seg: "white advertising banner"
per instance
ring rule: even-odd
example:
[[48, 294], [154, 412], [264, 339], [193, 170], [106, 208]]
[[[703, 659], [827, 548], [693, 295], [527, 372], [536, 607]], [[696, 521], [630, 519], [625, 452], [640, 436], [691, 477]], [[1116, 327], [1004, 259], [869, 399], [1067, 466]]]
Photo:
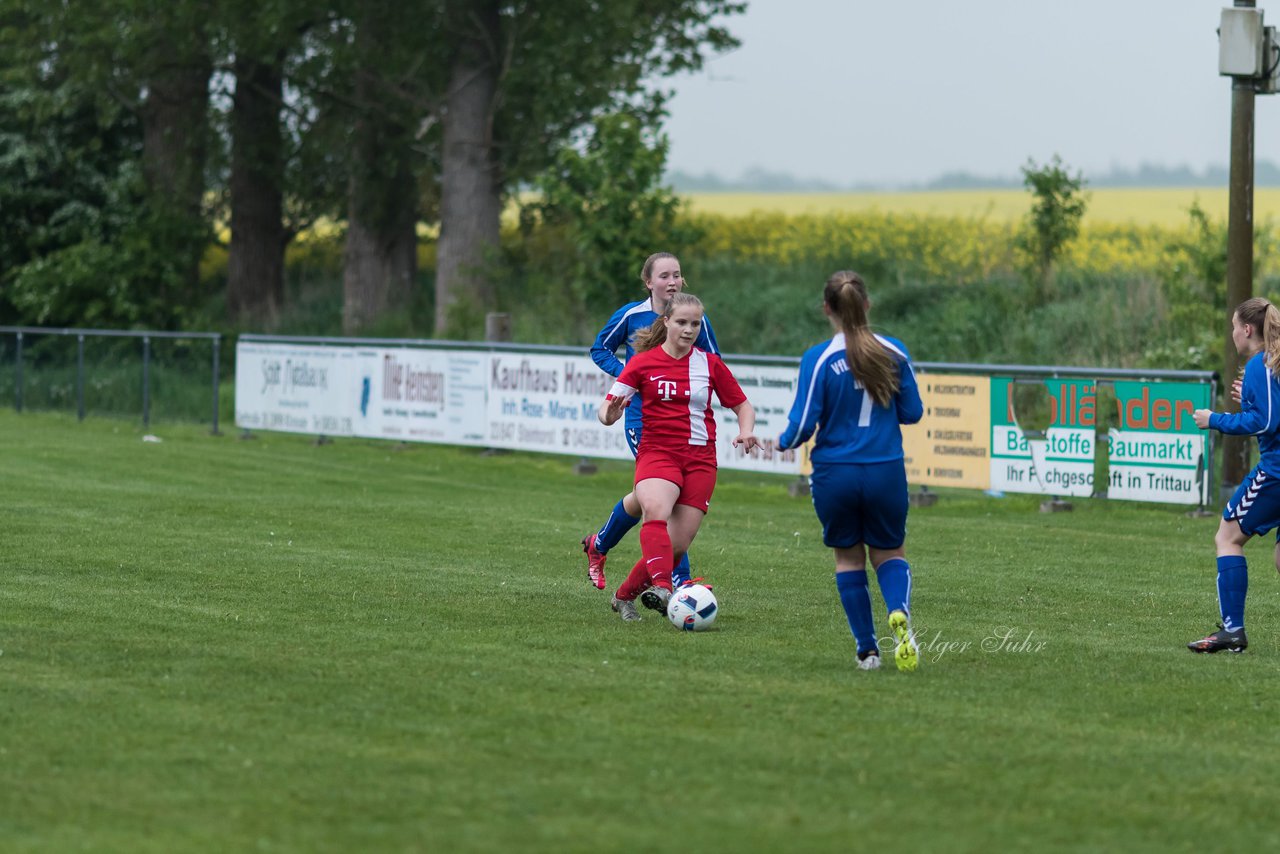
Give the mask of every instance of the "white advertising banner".
[[[493, 353], [490, 357], [488, 412], [490, 446], [630, 460], [623, 421], [606, 428], [597, 420], [597, 408], [615, 381], [586, 357]], [[771, 449], [784, 428], [798, 374], [798, 368], [739, 364], [730, 366], [757, 413], [756, 435]], [[737, 419], [731, 411], [715, 403], [714, 410], [717, 426], [717, 456], [721, 468], [796, 474], [800, 471], [797, 452], [748, 455], [731, 444], [737, 433]]]
[[242, 428], [334, 436], [353, 436], [361, 397], [361, 378], [355, 348], [338, 346], [293, 345], [241, 342], [237, 346], [236, 377], [236, 424]]
[[723, 468], [787, 474], [800, 474], [800, 458], [798, 450], [779, 452], [774, 448], [787, 423], [787, 416], [793, 401], [795, 385], [798, 379], [798, 367], [782, 366], [764, 366], [726, 361], [756, 412], [755, 432], [769, 454], [757, 450], [755, 456], [747, 454], [740, 448], [734, 448], [732, 442], [738, 433], [737, 419], [733, 412], [716, 403], [714, 409], [717, 426], [718, 465]]
[[398, 348], [396, 349], [360, 349], [363, 388], [356, 434], [367, 437], [469, 445], [487, 445], [485, 411], [485, 372], [489, 354], [457, 351]]
[[486, 444], [493, 447], [620, 459], [631, 459], [622, 422], [606, 428], [597, 418], [597, 409], [615, 380], [603, 372], [588, 357], [532, 355], [510, 352], [489, 353], [487, 410], [488, 436]]
[[[514, 351], [242, 341], [237, 343], [235, 424], [246, 429], [465, 445], [625, 460], [631, 459], [622, 422], [606, 428], [596, 419], [597, 408], [614, 381], [585, 355], [552, 355]], [[978, 448], [989, 434], [991, 490], [1087, 497], [1104, 485], [1094, 483], [1097, 411], [1096, 383], [1087, 379], [1047, 379], [1049, 427], [1042, 439], [1028, 439], [1014, 419], [1013, 378], [992, 376], [988, 406], [976, 399], [963, 425], [965, 441]], [[1195, 427], [1190, 413], [1207, 405], [1212, 391], [1206, 383], [1116, 382], [1116, 426], [1108, 431], [1108, 495], [1115, 499], [1201, 504], [1207, 499], [1209, 446], [1206, 434]], [[731, 445], [738, 429], [735, 415], [716, 403], [717, 455], [721, 468], [799, 475], [805, 462], [797, 451], [777, 453], [773, 446], [786, 425], [798, 375], [798, 367], [756, 364], [731, 358], [726, 360], [757, 413], [756, 433], [770, 454], [749, 455]], [[933, 417], [962, 413], [956, 403], [932, 401]], [[949, 423], [926, 437], [936, 442], [961, 433]], [[949, 380], [946, 388], [967, 391], [973, 377]]]
[[1094, 472], [1095, 436], [1090, 429], [1050, 427], [1044, 439], [1027, 439], [1017, 426], [993, 426], [992, 434], [991, 489], [1000, 491], [1063, 496], [1088, 497], [1094, 492]]
[[[554, 355], [419, 348], [388, 348], [240, 342], [237, 347], [236, 424], [242, 428], [480, 446], [613, 459], [631, 459], [622, 423], [606, 427], [597, 421], [597, 408], [614, 381], [585, 356]], [[756, 433], [770, 450], [784, 428], [797, 376], [797, 368], [739, 364], [730, 366], [757, 412]], [[732, 411], [715, 406], [719, 464], [725, 468], [798, 474], [799, 460], [796, 452], [748, 455], [731, 445], [738, 426]]]

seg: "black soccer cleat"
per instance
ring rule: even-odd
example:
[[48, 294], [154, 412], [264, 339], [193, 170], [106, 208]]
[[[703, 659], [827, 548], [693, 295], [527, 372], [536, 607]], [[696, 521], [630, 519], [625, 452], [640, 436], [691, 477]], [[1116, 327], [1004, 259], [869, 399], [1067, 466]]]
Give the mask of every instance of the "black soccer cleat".
[[1213, 632], [1205, 637], [1188, 643], [1188, 649], [1197, 653], [1214, 653], [1224, 651], [1235, 653], [1242, 653], [1248, 646], [1248, 641], [1244, 630], [1228, 631], [1220, 622], [1218, 631]]

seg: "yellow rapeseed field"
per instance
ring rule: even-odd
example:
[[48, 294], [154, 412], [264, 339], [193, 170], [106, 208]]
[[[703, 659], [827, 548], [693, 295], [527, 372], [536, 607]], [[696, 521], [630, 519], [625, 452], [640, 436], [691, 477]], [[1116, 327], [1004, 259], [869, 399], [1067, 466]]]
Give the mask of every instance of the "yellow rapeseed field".
[[[693, 212], [733, 216], [757, 212], [786, 215], [876, 212], [880, 213], [984, 219], [993, 222], [1005, 222], [1022, 218], [1030, 203], [1030, 195], [1025, 189], [877, 193], [695, 193], [681, 194]], [[1226, 188], [1210, 188], [1108, 188], [1088, 189], [1087, 224], [1128, 224], [1165, 227], [1186, 225], [1190, 207], [1197, 202], [1212, 219], [1226, 219], [1228, 195]], [[1280, 221], [1280, 188], [1263, 188], [1255, 191], [1255, 220], [1259, 223]]]

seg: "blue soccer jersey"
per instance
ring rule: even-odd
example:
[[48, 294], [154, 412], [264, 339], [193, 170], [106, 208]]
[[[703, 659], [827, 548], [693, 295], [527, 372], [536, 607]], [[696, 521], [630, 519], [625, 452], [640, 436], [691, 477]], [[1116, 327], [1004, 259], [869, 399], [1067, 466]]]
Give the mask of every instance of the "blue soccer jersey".
[[[617, 350], [625, 345], [625, 360], [630, 360], [635, 353], [632, 342], [635, 334], [651, 326], [661, 315], [654, 311], [651, 298], [622, 306], [614, 313], [596, 338], [591, 349], [591, 357], [600, 368], [612, 376], [618, 377], [622, 372], [625, 363], [616, 356]], [[637, 396], [626, 408], [624, 422], [630, 442], [632, 436], [637, 437], [632, 445], [633, 453], [638, 442], [643, 410]], [[695, 344], [698, 348], [716, 355], [720, 353], [709, 319], [704, 315], [701, 330]]]
[[1268, 474], [1274, 476], [1280, 475], [1280, 381], [1267, 365], [1265, 352], [1258, 352], [1246, 364], [1242, 383], [1239, 413], [1211, 413], [1208, 427], [1226, 434], [1256, 436], [1260, 452], [1259, 467]]
[[807, 351], [802, 357], [795, 401], [789, 415], [789, 423], [779, 440], [780, 450], [796, 448], [818, 431], [811, 458], [815, 466], [823, 464], [862, 464], [886, 462], [904, 459], [900, 425], [917, 423], [923, 415], [923, 405], [905, 345], [894, 339], [876, 334], [877, 339], [893, 357], [899, 368], [899, 390], [888, 407], [877, 404], [850, 372], [846, 356], [845, 335], [841, 333]]

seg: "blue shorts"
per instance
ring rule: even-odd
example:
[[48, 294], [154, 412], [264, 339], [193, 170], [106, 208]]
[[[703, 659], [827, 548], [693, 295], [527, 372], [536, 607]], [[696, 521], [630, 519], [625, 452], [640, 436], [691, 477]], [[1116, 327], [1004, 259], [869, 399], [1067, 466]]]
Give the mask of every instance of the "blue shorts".
[[631, 452], [634, 457], [638, 456], [638, 452], [641, 436], [641, 425], [638, 421], [635, 425], [625, 425], [625, 436]]
[[830, 548], [850, 548], [861, 543], [879, 549], [893, 549], [901, 547], [905, 541], [908, 506], [908, 491], [904, 462], [896, 460], [882, 463], [817, 465], [810, 479], [812, 496], [816, 512], [823, 526], [823, 543]]
[[[1239, 486], [1223, 511], [1223, 520], [1238, 522], [1242, 532], [1249, 536], [1260, 535], [1280, 526], [1280, 478], [1267, 474], [1257, 465]], [[1280, 543], [1280, 531], [1276, 540]]]

